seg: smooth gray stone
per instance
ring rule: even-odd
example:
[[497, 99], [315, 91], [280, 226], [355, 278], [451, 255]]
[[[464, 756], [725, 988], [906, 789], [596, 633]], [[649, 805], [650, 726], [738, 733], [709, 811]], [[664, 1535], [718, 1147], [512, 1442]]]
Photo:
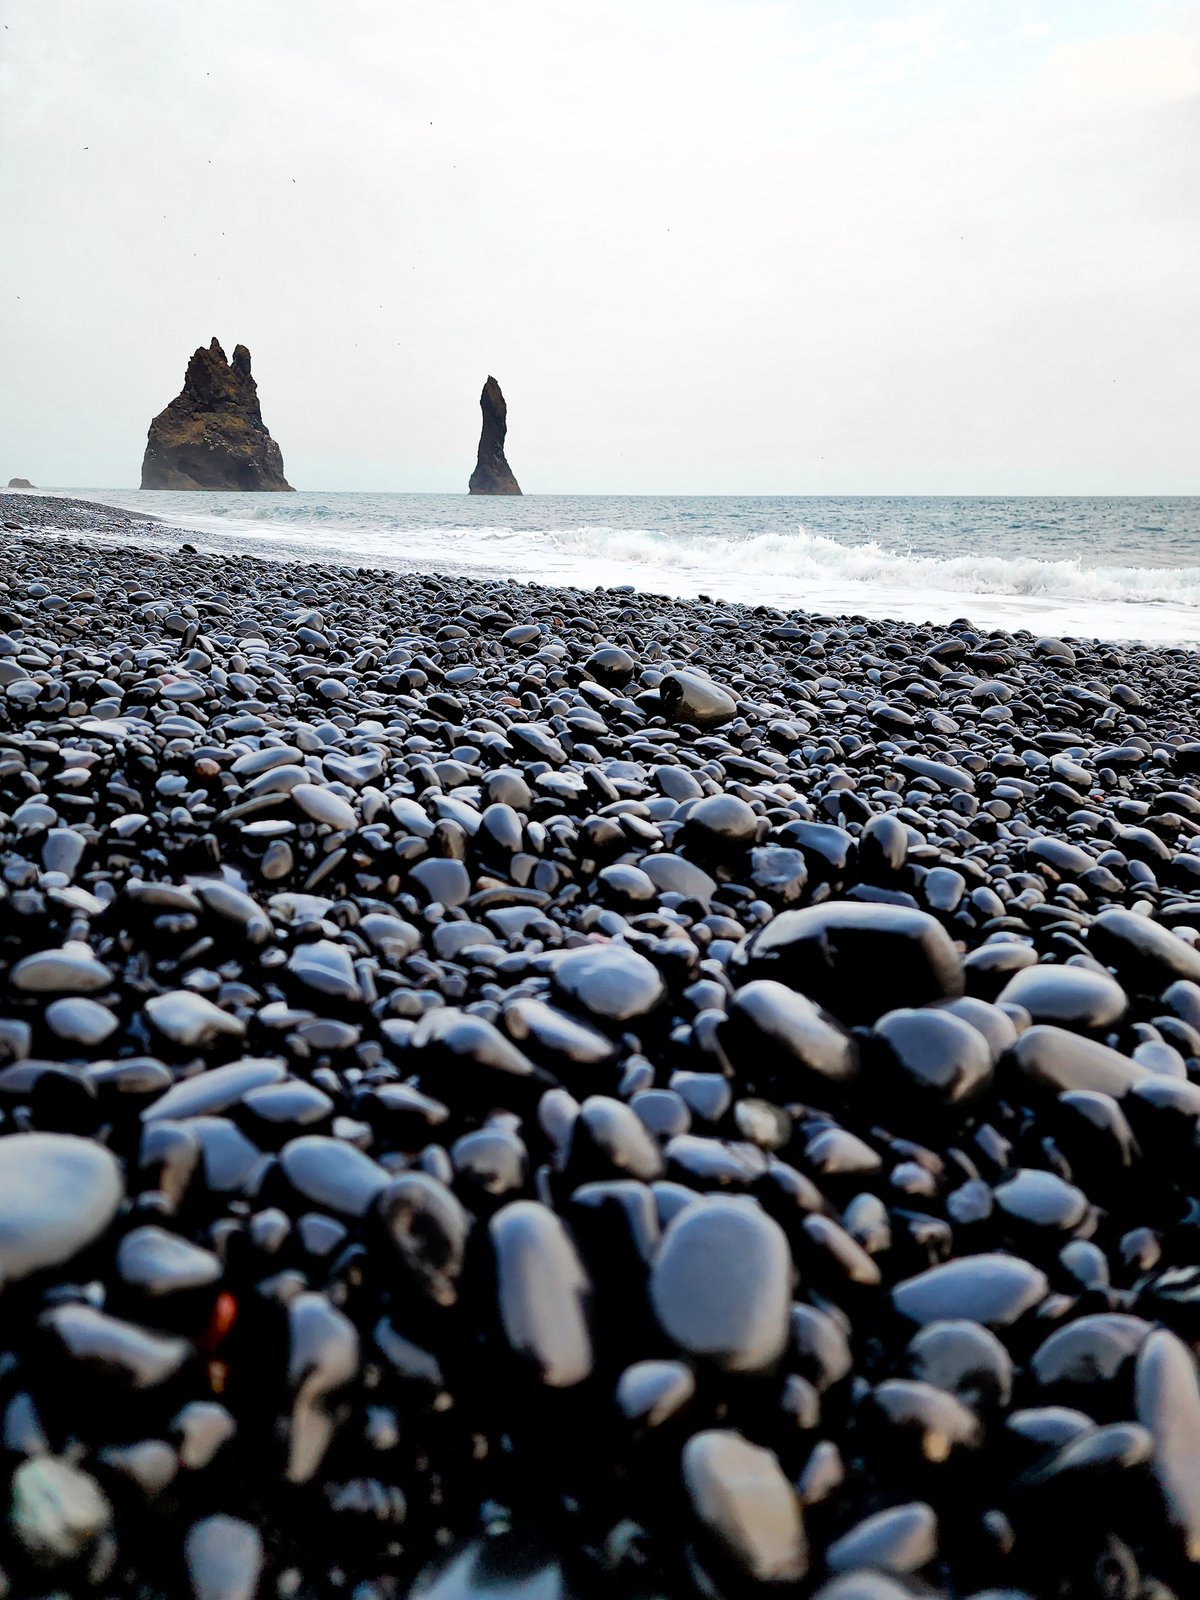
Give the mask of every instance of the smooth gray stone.
[[364, 1152], [343, 1140], [322, 1135], [305, 1135], [290, 1141], [280, 1152], [280, 1163], [287, 1179], [304, 1197], [319, 1207], [326, 1207], [343, 1216], [363, 1217], [391, 1180], [389, 1173]]
[[114, 1219], [124, 1197], [125, 1189], [121, 1168], [111, 1153], [99, 1143], [65, 1134], [33, 1133], [0, 1136], [0, 1282], [18, 1279], [67, 1262], [98, 1238]]
[[309, 1482], [316, 1473], [334, 1436], [336, 1421], [327, 1400], [355, 1377], [359, 1368], [359, 1335], [353, 1323], [322, 1294], [303, 1291], [288, 1303], [289, 1349], [287, 1378], [294, 1397], [287, 1432], [286, 1478], [293, 1484]]
[[24, 993], [53, 994], [88, 994], [109, 988], [113, 982], [113, 975], [109, 968], [97, 960], [89, 948], [81, 943], [69, 941], [62, 948], [45, 950], [26, 957], [16, 963], [9, 972], [8, 981], [13, 988]]
[[222, 1513], [202, 1518], [191, 1526], [184, 1541], [184, 1555], [189, 1581], [195, 1600], [254, 1600], [264, 1561], [263, 1541], [258, 1529], [237, 1518]]
[[612, 1024], [631, 1022], [653, 1011], [666, 996], [666, 987], [656, 967], [645, 957], [624, 944], [584, 945], [556, 959], [552, 969], [552, 978], [557, 989], [569, 1000], [582, 1007], [595, 1019]]
[[143, 1007], [156, 1030], [172, 1042], [189, 1048], [211, 1042], [221, 1035], [240, 1039], [246, 1032], [244, 1023], [203, 996], [188, 990], [176, 990], [148, 998]]
[[1032, 1168], [1021, 1168], [994, 1188], [996, 1204], [1011, 1218], [1032, 1226], [1068, 1231], [1078, 1227], [1088, 1213], [1088, 1200], [1084, 1193], [1055, 1174]]
[[189, 1340], [164, 1335], [106, 1314], [87, 1304], [70, 1303], [48, 1310], [40, 1320], [41, 1327], [52, 1331], [72, 1359], [135, 1390], [153, 1388], [174, 1376], [195, 1353]]
[[1103, 1030], [1119, 1022], [1128, 1009], [1128, 999], [1120, 985], [1106, 973], [1099, 973], [1080, 967], [1040, 964], [1017, 972], [1000, 994], [999, 1002], [1022, 1005], [1035, 1023]]
[[616, 1387], [616, 1402], [623, 1415], [628, 1421], [650, 1428], [658, 1426], [683, 1409], [695, 1395], [696, 1381], [693, 1372], [682, 1362], [662, 1360], [645, 1360], [633, 1364], [622, 1372]]
[[1191, 1564], [1200, 1564], [1200, 1384], [1194, 1355], [1178, 1336], [1162, 1328], [1153, 1330], [1140, 1349], [1135, 1374], [1135, 1404], [1138, 1420], [1151, 1431], [1154, 1443], [1152, 1469], [1166, 1504], [1169, 1518], [1181, 1537], [1185, 1559]]
[[118, 1247], [116, 1265], [123, 1282], [154, 1296], [204, 1287], [218, 1281], [224, 1272], [221, 1262], [214, 1253], [156, 1225], [145, 1225], [126, 1234]]
[[587, 1378], [593, 1369], [593, 1350], [587, 1315], [590, 1281], [574, 1245], [557, 1215], [536, 1201], [517, 1200], [499, 1210], [488, 1225], [496, 1262], [498, 1300], [503, 1331], [513, 1352], [526, 1362], [544, 1386], [557, 1389], [572, 1387]]
[[282, 1081], [287, 1075], [283, 1063], [267, 1059], [247, 1057], [239, 1061], [182, 1079], [142, 1113], [144, 1121], [180, 1120], [217, 1115], [235, 1105], [251, 1090], [264, 1085]]
[[1045, 1274], [1022, 1258], [997, 1253], [958, 1258], [929, 1269], [897, 1285], [892, 1294], [897, 1310], [910, 1320], [923, 1325], [935, 1321], [963, 1319], [995, 1327], [1008, 1326], [1044, 1299], [1050, 1288]]
[[346, 947], [326, 938], [297, 946], [288, 960], [288, 968], [299, 981], [320, 994], [344, 1001], [360, 1001], [362, 993], [350, 954]]
[[343, 798], [322, 785], [304, 782], [290, 788], [290, 798], [308, 820], [328, 825], [336, 831], [347, 831], [357, 827], [358, 820], [353, 807]]
[[799, 1581], [808, 1570], [808, 1550], [799, 1501], [772, 1451], [760, 1448], [734, 1430], [714, 1429], [694, 1434], [684, 1447], [682, 1458], [683, 1479], [696, 1519], [729, 1559], [751, 1580], [758, 1583], [786, 1583]]
[[47, 1456], [24, 1462], [17, 1468], [12, 1481], [10, 1522], [18, 1541], [38, 1565], [52, 1567], [79, 1559], [109, 1527], [113, 1509], [95, 1479], [67, 1461]]
[[669, 1224], [651, 1274], [650, 1294], [654, 1312], [665, 1333], [681, 1351], [731, 1373], [765, 1372], [779, 1359], [788, 1342], [793, 1270], [790, 1250], [782, 1228], [750, 1202], [717, 1196], [703, 1204], [686, 1208]]
[[57, 1037], [69, 1042], [91, 1047], [100, 1044], [119, 1027], [119, 1019], [108, 1008], [86, 997], [72, 996], [56, 999], [46, 1006], [44, 1016], [46, 1023]]
[[901, 1574], [916, 1572], [934, 1559], [938, 1549], [938, 1519], [932, 1507], [923, 1502], [913, 1502], [885, 1510], [865, 1518], [832, 1543], [825, 1552], [826, 1563], [836, 1573], [863, 1567]]

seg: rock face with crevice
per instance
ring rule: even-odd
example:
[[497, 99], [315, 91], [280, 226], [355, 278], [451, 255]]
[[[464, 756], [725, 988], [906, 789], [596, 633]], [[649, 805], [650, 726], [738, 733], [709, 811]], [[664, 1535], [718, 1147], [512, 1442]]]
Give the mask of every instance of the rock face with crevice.
[[288, 491], [281, 452], [263, 423], [249, 350], [239, 343], [228, 362], [216, 337], [207, 349], [198, 347], [188, 363], [182, 392], [151, 422], [142, 469], [141, 488], [163, 490]]
[[507, 409], [505, 399], [495, 378], [489, 375], [481, 394], [480, 401], [483, 420], [476, 467], [469, 480], [469, 493], [484, 495], [521, 495], [521, 490], [507, 461], [504, 451], [507, 427]]

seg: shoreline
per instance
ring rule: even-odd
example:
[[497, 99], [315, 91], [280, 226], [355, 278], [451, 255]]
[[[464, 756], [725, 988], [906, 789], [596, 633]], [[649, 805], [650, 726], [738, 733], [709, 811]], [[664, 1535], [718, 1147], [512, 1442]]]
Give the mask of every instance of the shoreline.
[[[0, 1247], [13, 1513], [0, 1541], [15, 1592], [266, 1594], [394, 1599], [453, 1551], [465, 1595], [506, 1563], [549, 1592], [742, 1596], [768, 1578], [820, 1597], [902, 1546], [936, 1594], [1101, 1592], [1115, 1549], [1165, 1597], [1184, 1593], [1200, 1546], [1200, 1511], [1185, 1484], [1200, 1443], [1195, 1396], [1196, 1129], [1200, 1126], [1200, 660], [1192, 650], [1010, 634], [466, 576], [278, 562], [195, 549], [188, 531], [107, 508], [24, 493], [0, 497], [5, 559], [0, 575]], [[1063, 1496], [1097, 1496], [1095, 1516], [1061, 1520]]]
[[[1, 491], [0, 523], [8, 532], [32, 503], [27, 531], [46, 530], [109, 544], [127, 539], [168, 554], [184, 545], [206, 556], [252, 560], [284, 569], [345, 570], [374, 576], [381, 582], [391, 582], [398, 575], [421, 575], [479, 584], [502, 583], [583, 596], [601, 592], [628, 592], [672, 606], [714, 606], [727, 612], [753, 615], [772, 610], [789, 617], [933, 630], [968, 624], [985, 636], [1000, 635], [1034, 639], [1050, 630], [1037, 613], [1060, 610], [1068, 601], [1050, 596], [1030, 596], [1025, 605], [1028, 617], [980, 624], [970, 617], [969, 602], [974, 598], [992, 609], [1002, 597], [1005, 607], [1019, 613], [1022, 603], [1020, 596], [963, 596], [964, 612], [944, 621], [878, 614], [875, 601], [866, 613], [843, 607], [772, 606], [762, 600], [728, 600], [705, 593], [680, 593], [659, 589], [648, 583], [625, 584], [542, 581], [522, 572], [487, 571], [478, 560], [456, 558], [452, 549], [433, 557], [406, 557], [395, 547], [403, 544], [404, 531], [397, 532], [385, 566], [363, 559], [330, 560], [328, 549], [310, 558], [289, 559], [289, 547], [276, 548], [247, 526], [220, 530], [172, 522], [168, 517], [103, 502], [79, 499], [66, 492]], [[1124, 634], [1063, 630], [1060, 636], [1094, 645], [1107, 643], [1132, 652], [1177, 650], [1200, 656], [1200, 640], [1129, 637]], [[330, 534], [316, 527], [311, 530], [314, 545], [330, 541]], [[248, 551], [230, 552], [229, 546], [239, 541], [252, 547]], [[1116, 614], [1125, 608], [1124, 602], [1111, 603]]]

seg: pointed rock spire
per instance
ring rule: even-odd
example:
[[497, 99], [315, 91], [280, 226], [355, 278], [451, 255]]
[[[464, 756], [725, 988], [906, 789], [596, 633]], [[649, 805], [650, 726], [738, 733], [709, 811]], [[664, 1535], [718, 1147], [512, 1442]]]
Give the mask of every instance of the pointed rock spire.
[[507, 425], [507, 409], [505, 399], [495, 378], [489, 375], [481, 394], [482, 428], [476, 466], [469, 482], [470, 494], [518, 495], [522, 492], [504, 454]]
[[142, 489], [268, 491], [288, 491], [281, 452], [263, 423], [248, 348], [237, 344], [230, 364], [215, 336], [207, 348], [198, 348], [189, 360], [181, 393], [151, 422], [142, 469]]

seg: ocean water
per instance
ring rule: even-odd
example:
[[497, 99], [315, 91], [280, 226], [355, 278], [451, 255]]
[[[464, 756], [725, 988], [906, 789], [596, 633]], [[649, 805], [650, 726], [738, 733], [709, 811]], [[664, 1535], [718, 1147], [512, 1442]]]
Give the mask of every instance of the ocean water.
[[193, 531], [199, 547], [301, 561], [493, 575], [584, 587], [625, 584], [673, 596], [698, 595], [816, 612], [943, 622], [965, 615], [980, 626], [1024, 627], [1043, 633], [1200, 645], [1200, 497], [1106, 498], [524, 496], [512, 498], [338, 492], [279, 495], [73, 490], [65, 492], [148, 513]]

